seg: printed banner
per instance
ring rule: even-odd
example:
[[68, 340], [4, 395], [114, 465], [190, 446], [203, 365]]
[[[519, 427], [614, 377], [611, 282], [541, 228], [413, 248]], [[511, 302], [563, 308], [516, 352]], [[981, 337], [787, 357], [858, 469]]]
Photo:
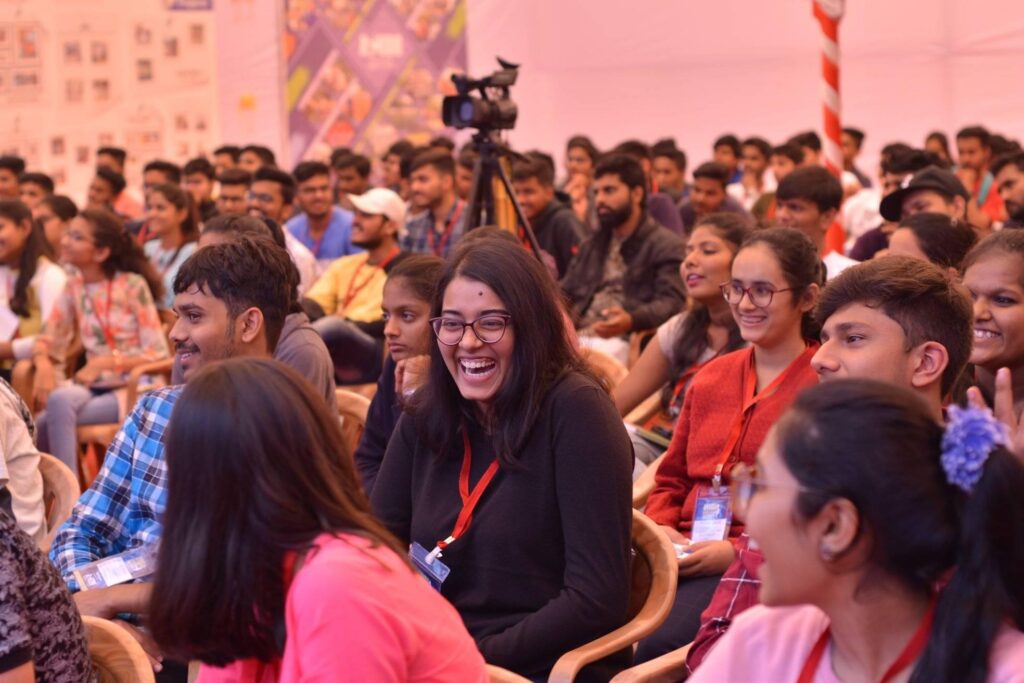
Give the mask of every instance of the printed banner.
[[303, 159], [328, 157], [333, 147], [346, 146], [373, 158], [379, 157], [394, 140], [404, 137], [420, 145], [444, 130], [440, 112], [443, 95], [455, 94], [450, 75], [466, 71], [466, 0], [335, 0], [329, 3], [318, 3], [313, 0], [286, 0], [287, 20], [284, 45], [287, 62], [286, 91], [290, 150], [293, 164]]

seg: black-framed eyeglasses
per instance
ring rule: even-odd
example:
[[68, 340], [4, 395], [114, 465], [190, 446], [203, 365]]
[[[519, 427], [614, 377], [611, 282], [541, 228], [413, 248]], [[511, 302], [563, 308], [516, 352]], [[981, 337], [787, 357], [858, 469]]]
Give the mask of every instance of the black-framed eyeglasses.
[[755, 284], [750, 287], [743, 287], [739, 282], [729, 282], [719, 286], [724, 298], [729, 304], [739, 305], [745, 294], [753, 305], [760, 308], [766, 308], [770, 305], [776, 293], [792, 291], [796, 288], [775, 289], [769, 285]]
[[732, 506], [734, 517], [741, 520], [745, 520], [749, 505], [755, 494], [766, 488], [776, 488], [796, 490], [802, 493], [811, 493], [813, 490], [798, 484], [798, 485], [773, 484], [766, 481], [759, 473], [758, 466], [740, 464], [732, 469], [729, 483]]
[[508, 326], [511, 322], [511, 315], [505, 314], [491, 313], [471, 321], [465, 321], [455, 318], [442, 316], [430, 319], [430, 324], [439, 342], [449, 346], [456, 346], [462, 341], [466, 328], [472, 327], [474, 333], [481, 343], [492, 344], [501, 341]]

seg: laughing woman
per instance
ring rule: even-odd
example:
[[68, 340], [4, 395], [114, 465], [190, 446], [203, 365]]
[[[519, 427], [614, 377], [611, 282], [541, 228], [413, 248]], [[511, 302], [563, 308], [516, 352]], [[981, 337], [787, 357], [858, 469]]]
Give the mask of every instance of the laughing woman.
[[[567, 339], [556, 286], [539, 262], [518, 246], [501, 240], [475, 240], [459, 247], [443, 271], [433, 303], [431, 359], [428, 383], [417, 392], [410, 414], [402, 415], [389, 444], [371, 496], [374, 510], [400, 540], [414, 545], [413, 554], [440, 556], [439, 562], [428, 562], [438, 580], [449, 569], [439, 588], [454, 605], [487, 661], [537, 679], [545, 676], [559, 656], [622, 625], [626, 619], [629, 588], [631, 450], [628, 437], [610, 399], [585, 368]], [[628, 651], [597, 664], [589, 673], [607, 681], [613, 668], [628, 664]]]

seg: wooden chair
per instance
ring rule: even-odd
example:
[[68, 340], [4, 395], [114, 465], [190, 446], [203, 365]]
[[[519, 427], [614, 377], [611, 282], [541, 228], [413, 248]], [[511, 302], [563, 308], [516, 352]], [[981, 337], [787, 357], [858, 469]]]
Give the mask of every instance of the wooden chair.
[[585, 666], [632, 645], [653, 632], [665, 620], [674, 602], [678, 578], [678, 565], [675, 551], [667, 535], [654, 522], [638, 511], [633, 510], [632, 543], [635, 552], [632, 565], [632, 578], [630, 602], [630, 619], [625, 625], [606, 635], [565, 654], [556, 662], [550, 674], [549, 683], [570, 683]]
[[634, 408], [623, 418], [625, 422], [640, 426], [644, 424], [661, 410], [661, 402], [662, 392], [659, 390], [649, 396]]
[[39, 468], [43, 483], [43, 500], [48, 533], [40, 543], [41, 551], [48, 552], [59, 527], [68, 519], [75, 503], [81, 495], [81, 491], [77, 476], [61, 461], [49, 454], [40, 453]]
[[667, 454], [667, 451], [653, 461], [640, 475], [633, 483], [633, 507], [638, 510], [643, 509], [651, 492], [655, 489], [657, 471]]
[[529, 679], [521, 676], [511, 671], [492, 665], [487, 664], [486, 668], [490, 683], [529, 683]]
[[147, 656], [141, 645], [122, 627], [110, 621], [96, 617], [84, 616], [82, 618], [89, 650], [100, 683], [155, 683], [155, 677]]
[[581, 347], [577, 350], [581, 358], [588, 363], [591, 369], [605, 384], [609, 392], [628, 375], [628, 369], [620, 361], [601, 351], [587, 347]]
[[370, 400], [364, 396], [345, 389], [336, 389], [336, 399], [343, 436], [350, 454], [354, 454], [364, 430], [370, 404]]
[[[85, 446], [96, 443], [104, 452], [113, 440], [128, 414], [134, 407], [141, 393], [169, 384], [173, 368], [173, 358], [168, 358], [137, 366], [130, 371], [127, 381], [124, 410], [119, 411], [119, 420], [114, 423], [79, 426], [76, 431], [79, 444]], [[165, 378], [162, 383], [156, 382], [139, 387], [142, 376], [150, 375]], [[96, 466], [102, 466], [102, 455], [100, 461]], [[84, 480], [88, 480], [92, 477], [85, 477]]]
[[610, 683], [676, 683], [687, 678], [686, 661], [692, 643], [644, 663], [622, 671], [612, 679]]

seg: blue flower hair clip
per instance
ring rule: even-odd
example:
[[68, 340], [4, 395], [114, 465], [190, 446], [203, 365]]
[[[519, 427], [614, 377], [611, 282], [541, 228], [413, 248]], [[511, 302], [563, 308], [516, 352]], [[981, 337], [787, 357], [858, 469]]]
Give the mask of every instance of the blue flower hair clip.
[[1006, 445], [1009, 441], [1009, 434], [1007, 426], [996, 419], [989, 409], [973, 407], [963, 408], [955, 405], [949, 407], [947, 425], [942, 441], [941, 463], [946, 474], [948, 481], [965, 491], [970, 492], [981, 478], [984, 466], [992, 450], [998, 445]]

